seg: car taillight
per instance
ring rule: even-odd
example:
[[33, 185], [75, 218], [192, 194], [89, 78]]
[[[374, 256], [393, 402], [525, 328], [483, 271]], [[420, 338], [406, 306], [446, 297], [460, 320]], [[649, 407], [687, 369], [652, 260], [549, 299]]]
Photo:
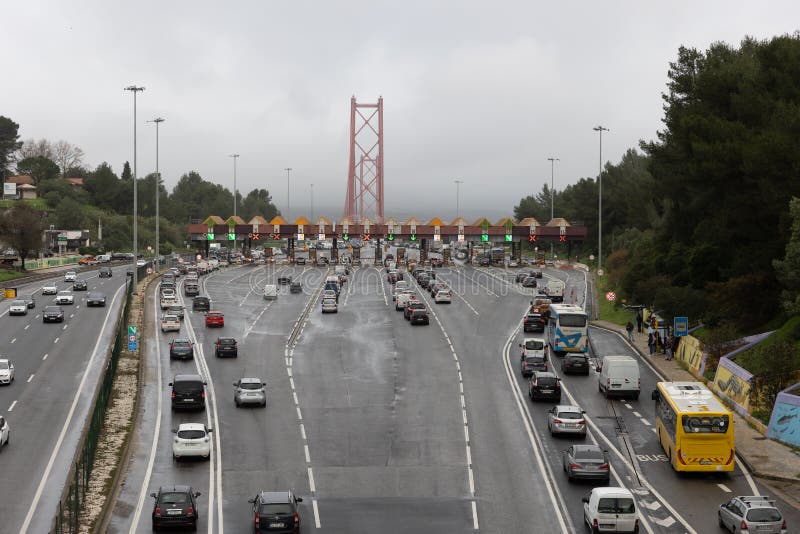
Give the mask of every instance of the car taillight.
[[607, 378], [607, 388], [609, 388], [610, 390], [611, 384], [610, 378]]
[[570, 467], [574, 469], [581, 469], [583, 465], [573, 462], [571, 464], [570, 462]]
[[783, 530], [787, 530], [787, 524], [785, 518], [782, 523], [781, 529]]
[[205, 399], [205, 391], [202, 391], [201, 394], [201, 398], [204, 399]]
[[609, 464], [607, 463], [600, 465], [599, 469], [604, 470], [609, 470]]
[[260, 521], [260, 517], [259, 513], [256, 512], [254, 516], [254, 523], [257, 527], [259, 525]]
[[194, 510], [192, 506], [189, 506], [187, 509], [186, 515], [190, 517], [194, 515]]
[[176, 393], [173, 391], [172, 390], [171, 397], [173, 400], [176, 396]]
[[585, 420], [579, 420], [578, 419], [577, 424], [581, 424], [585, 425]]
[[543, 362], [544, 369], [546, 372], [547, 368], [547, 362]]
[[295, 526], [299, 525], [300, 521], [299, 515], [300, 514], [296, 513], [294, 515], [294, 522]]
[[161, 517], [161, 509], [160, 507], [156, 507], [154, 513], [155, 516], [157, 517]]
[[747, 524], [745, 520], [742, 520], [741, 522], [740, 529], [741, 531], [745, 531], [749, 530], [748, 524]]

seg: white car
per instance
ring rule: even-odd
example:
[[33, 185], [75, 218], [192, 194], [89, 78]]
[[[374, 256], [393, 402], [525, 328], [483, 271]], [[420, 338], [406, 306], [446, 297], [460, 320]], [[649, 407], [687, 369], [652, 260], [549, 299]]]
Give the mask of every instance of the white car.
[[210, 434], [213, 430], [200, 423], [182, 423], [175, 432], [175, 436], [173, 440], [173, 458], [176, 460], [187, 457], [201, 457], [207, 460], [210, 456], [211, 446]]
[[604, 525], [603, 532], [625, 532], [630, 533], [639, 531], [639, 524], [635, 502], [632, 494], [627, 488], [613, 487], [594, 487], [587, 496], [582, 497], [584, 522], [588, 530], [599, 524]]
[[142, 259], [136, 261], [137, 268], [138, 267], [142, 267], [146, 266], [148, 262], [146, 260]]
[[41, 291], [42, 295], [55, 295], [59, 292], [58, 291], [57, 287], [54, 281], [42, 287]]
[[404, 290], [395, 296], [395, 309], [398, 311], [404, 310], [410, 300], [417, 298], [414, 292], [410, 290]]
[[74, 271], [69, 271], [65, 273], [64, 280], [66, 282], [74, 282], [77, 278], [77, 273]]
[[434, 299], [434, 303], [452, 303], [452, 294], [451, 290], [447, 289], [441, 289], [436, 292]]
[[164, 310], [172, 306], [178, 305], [175, 296], [165, 296], [160, 297], [160, 309]]
[[9, 384], [14, 381], [15, 372], [13, 363], [7, 359], [0, 359], [0, 384]]
[[4, 445], [8, 445], [10, 441], [10, 427], [8, 423], [3, 416], [0, 416], [0, 446]]
[[13, 300], [9, 308], [9, 315], [27, 315], [28, 308], [26, 300]]
[[164, 315], [161, 320], [161, 328], [162, 332], [176, 331], [180, 332], [180, 325], [181, 327], [180, 319], [175, 315]]
[[67, 291], [59, 291], [55, 299], [55, 303], [59, 305], [70, 304], [74, 304], [74, 296], [71, 292]]
[[322, 313], [338, 313], [338, 306], [336, 302], [335, 298], [325, 298], [322, 300], [321, 309]]

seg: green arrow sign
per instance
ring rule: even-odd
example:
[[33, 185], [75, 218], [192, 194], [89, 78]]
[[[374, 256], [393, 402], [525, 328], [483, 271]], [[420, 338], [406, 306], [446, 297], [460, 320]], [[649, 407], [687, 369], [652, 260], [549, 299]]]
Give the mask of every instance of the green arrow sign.
[[483, 242], [487, 242], [489, 241], [488, 236], [487, 234], [482, 234], [481, 237], [481, 241]]
[[512, 235], [510, 234], [506, 234], [505, 237], [505, 241], [507, 242], [511, 242], [512, 240]]
[[416, 241], [417, 239], [416, 234], [412, 234], [410, 237], [411, 242], [412, 241]]
[[213, 241], [214, 239], [214, 233], [210, 232], [208, 233], [207, 234], [207, 240], [209, 241]]
[[138, 335], [138, 327], [135, 325], [129, 325], [128, 328], [128, 335]]
[[235, 240], [235, 233], [230, 233], [229, 231], [228, 236], [228, 240]]

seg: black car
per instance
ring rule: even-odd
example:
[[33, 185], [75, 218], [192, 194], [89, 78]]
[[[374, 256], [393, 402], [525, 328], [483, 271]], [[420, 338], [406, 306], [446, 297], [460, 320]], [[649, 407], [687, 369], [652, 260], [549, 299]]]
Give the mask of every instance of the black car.
[[517, 273], [515, 277], [515, 282], [518, 283], [522, 282], [525, 278], [529, 276], [533, 276], [533, 272], [528, 270], [524, 270]]
[[195, 492], [191, 486], [179, 485], [172, 486], [161, 486], [158, 491], [150, 494], [155, 500], [152, 515], [152, 530], [157, 531], [163, 527], [189, 527], [193, 530], [197, 530], [197, 522], [199, 514], [196, 500], [202, 493]]
[[294, 495], [293, 491], [274, 492], [260, 491], [256, 496], [248, 501], [253, 505], [253, 533], [260, 533], [264, 532], [273, 533], [299, 534], [301, 522], [298, 510], [298, 505], [303, 499]]
[[522, 355], [520, 364], [521, 370], [521, 375], [526, 378], [531, 376], [536, 371], [546, 371], [548, 366], [546, 357], [542, 355]]
[[192, 374], [176, 374], [172, 382], [168, 384], [172, 389], [171, 396], [171, 406], [173, 410], [182, 408], [193, 409], [205, 409], [205, 387], [206, 383], [200, 375]]
[[16, 299], [24, 300], [26, 303], [28, 309], [32, 309], [35, 308], [36, 304], [35, 300], [34, 295], [30, 294], [19, 294]]
[[226, 337], [217, 338], [215, 345], [215, 357], [238, 357], [238, 344], [235, 338]]
[[104, 293], [98, 292], [92, 292], [87, 293], [86, 300], [87, 307], [98, 306], [105, 307], [106, 303], [106, 297]]
[[537, 286], [537, 281], [536, 277], [532, 276], [526, 276], [522, 281], [521, 285], [525, 288], [536, 288]]
[[113, 274], [111, 268], [106, 266], [107, 267], [101, 267], [99, 270], [99, 278], [109, 278], [113, 276]]
[[415, 301], [409, 301], [405, 308], [403, 310], [405, 319], [409, 321], [412, 313], [415, 309], [425, 309], [425, 305], [423, 302], [414, 300]]
[[277, 283], [280, 285], [290, 285], [292, 281], [292, 276], [282, 275], [277, 278]]
[[422, 308], [423, 309], [415, 309], [411, 312], [410, 319], [410, 325], [422, 324], [429, 325], [429, 318], [428, 313], [426, 309]]
[[203, 296], [198, 296], [193, 298], [192, 303], [192, 307], [193, 311], [210, 311], [210, 298]]
[[298, 281], [292, 281], [290, 285], [290, 293], [301, 293], [302, 291], [302, 286], [300, 282]]
[[543, 277], [543, 273], [542, 270], [538, 269], [536, 269], [532, 271], [532, 275], [537, 278], [541, 279]]
[[539, 372], [535, 371], [532, 375], [529, 384], [529, 396], [531, 400], [549, 400], [558, 402], [561, 398], [561, 390], [560, 379], [554, 374], [550, 372]]
[[523, 321], [523, 328], [524, 332], [544, 332], [545, 326], [545, 320], [543, 316], [539, 313], [527, 313]]
[[295, 259], [295, 264], [298, 265], [306, 265], [306, 258], [302, 257], [300, 257]]
[[417, 280], [419, 284], [423, 289], [427, 289], [432, 279], [426, 274], [421, 274], [417, 279]]
[[577, 354], [567, 353], [562, 361], [561, 369], [564, 374], [580, 374], [589, 375], [590, 371], [590, 368], [588, 356], [584, 354]]
[[84, 280], [76, 280], [73, 284], [73, 291], [86, 291], [88, 288], [87, 282]]
[[43, 312], [43, 323], [52, 322], [64, 322], [64, 313], [63, 309], [59, 306], [46, 306]]
[[170, 359], [193, 359], [194, 354], [193, 345], [189, 339], [175, 338], [170, 343]]

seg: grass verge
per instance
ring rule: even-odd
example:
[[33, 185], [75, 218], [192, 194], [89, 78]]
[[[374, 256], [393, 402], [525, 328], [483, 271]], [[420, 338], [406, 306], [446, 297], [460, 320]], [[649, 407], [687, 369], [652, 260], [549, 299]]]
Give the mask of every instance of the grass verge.
[[618, 299], [612, 302], [606, 300], [606, 293], [615, 290], [607, 286], [608, 281], [607, 277], [597, 277], [597, 296], [599, 307], [599, 319], [611, 322], [620, 325], [626, 325], [629, 320], [635, 324], [635, 312], [624, 308]]

